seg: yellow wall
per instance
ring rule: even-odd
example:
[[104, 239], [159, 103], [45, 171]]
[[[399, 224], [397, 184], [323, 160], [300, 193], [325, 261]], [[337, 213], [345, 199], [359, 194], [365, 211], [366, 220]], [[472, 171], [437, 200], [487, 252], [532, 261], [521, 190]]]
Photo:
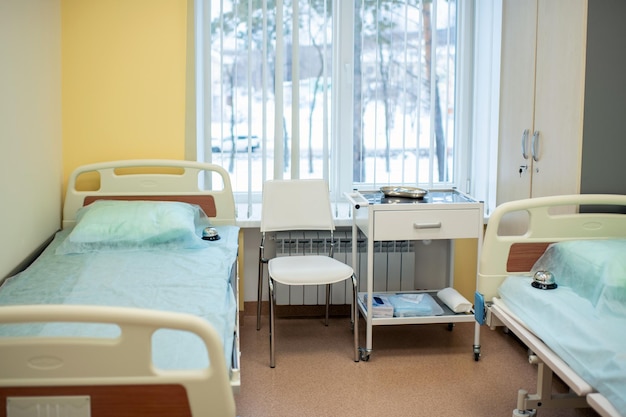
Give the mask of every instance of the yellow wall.
[[454, 258], [454, 288], [469, 300], [473, 302], [476, 288], [477, 262], [478, 249], [477, 246], [477, 239], [455, 239]]
[[108, 160], [150, 158], [184, 159], [185, 146], [185, 121], [187, 0], [61, 0], [62, 24], [62, 86], [63, 160], [64, 184], [73, 169], [80, 165]]

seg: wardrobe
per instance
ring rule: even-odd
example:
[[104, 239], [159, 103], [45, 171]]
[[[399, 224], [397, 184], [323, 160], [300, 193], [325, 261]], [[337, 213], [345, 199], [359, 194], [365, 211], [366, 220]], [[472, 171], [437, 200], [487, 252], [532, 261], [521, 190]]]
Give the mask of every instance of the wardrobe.
[[626, 194], [626, 36], [626, 2], [618, 0], [502, 0], [502, 34], [498, 152], [497, 204], [517, 199], [562, 194], [589, 193], [613, 193]]

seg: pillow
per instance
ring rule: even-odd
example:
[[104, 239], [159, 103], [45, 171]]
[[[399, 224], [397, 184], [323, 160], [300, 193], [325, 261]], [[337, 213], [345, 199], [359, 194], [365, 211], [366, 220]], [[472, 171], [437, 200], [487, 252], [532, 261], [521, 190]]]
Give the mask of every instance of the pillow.
[[560, 242], [550, 245], [546, 251], [537, 261], [533, 267], [531, 273], [541, 270], [546, 270], [552, 272], [558, 285], [568, 286], [581, 296], [588, 299], [596, 308], [611, 309], [618, 308], [626, 310], [626, 284], [626, 239], [601, 239], [599, 240], [576, 240]]
[[199, 206], [178, 202], [99, 200], [80, 209], [77, 214], [77, 223], [73, 230], [57, 249], [56, 254], [82, 253], [96, 251], [119, 250], [193, 248], [202, 247], [203, 242], [198, 233], [209, 224], [208, 218]]

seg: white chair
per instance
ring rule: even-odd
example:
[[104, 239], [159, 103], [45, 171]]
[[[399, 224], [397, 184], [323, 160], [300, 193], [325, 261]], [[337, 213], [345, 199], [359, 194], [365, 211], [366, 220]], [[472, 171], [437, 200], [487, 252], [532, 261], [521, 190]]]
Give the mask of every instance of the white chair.
[[328, 184], [323, 180], [272, 180], [264, 182], [261, 227], [262, 238], [260, 247], [258, 289], [257, 330], [260, 329], [261, 301], [264, 263], [268, 265], [268, 275], [270, 310], [270, 367], [275, 368], [275, 282], [287, 285], [326, 285], [326, 310], [325, 325], [328, 325], [330, 296], [332, 284], [351, 279], [353, 290], [351, 317], [352, 330], [354, 334], [354, 361], [359, 362], [358, 339], [357, 282], [352, 268], [344, 263], [333, 258], [334, 242], [330, 247], [328, 255], [298, 255], [278, 257], [267, 259], [264, 254], [266, 234], [280, 231], [303, 230], [323, 230], [331, 232], [331, 243], [334, 230], [334, 224], [331, 209]]

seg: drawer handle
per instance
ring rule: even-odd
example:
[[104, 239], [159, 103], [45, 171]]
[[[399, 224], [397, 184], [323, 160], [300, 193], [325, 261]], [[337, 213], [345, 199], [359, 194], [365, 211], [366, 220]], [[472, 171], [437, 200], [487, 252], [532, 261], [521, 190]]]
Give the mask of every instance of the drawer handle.
[[414, 223], [414, 228], [417, 229], [436, 229], [441, 228], [442, 224], [441, 222], [435, 222], [431, 223]]

